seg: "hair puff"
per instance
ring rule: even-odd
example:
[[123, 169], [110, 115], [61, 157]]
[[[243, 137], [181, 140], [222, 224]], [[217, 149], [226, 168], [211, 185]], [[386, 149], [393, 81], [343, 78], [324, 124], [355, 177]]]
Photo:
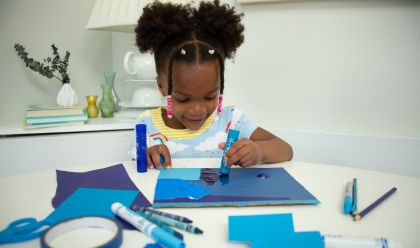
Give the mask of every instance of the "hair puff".
[[184, 5], [168, 3], [163, 3], [156, 1], [144, 7], [142, 16], [138, 19], [138, 24], [135, 30], [136, 36], [136, 44], [141, 52], [151, 52], [156, 53], [165, 43], [170, 37], [175, 36], [181, 33], [185, 33], [190, 31], [192, 27], [191, 20], [191, 9], [190, 5]]
[[244, 27], [241, 22], [242, 14], [236, 14], [234, 8], [226, 4], [220, 4], [219, 0], [215, 0], [214, 2], [201, 2], [198, 8], [193, 10], [192, 19], [197, 30], [211, 36], [217, 37], [224, 51], [224, 56], [227, 58], [232, 58], [237, 48], [243, 43], [244, 39], [243, 33]]

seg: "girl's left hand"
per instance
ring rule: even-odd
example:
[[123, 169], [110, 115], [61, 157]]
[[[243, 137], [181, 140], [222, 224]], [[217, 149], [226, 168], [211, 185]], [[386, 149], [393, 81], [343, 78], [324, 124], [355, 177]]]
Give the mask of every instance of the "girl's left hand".
[[[234, 165], [238, 165], [242, 167], [248, 167], [256, 164], [262, 160], [263, 154], [261, 149], [257, 143], [249, 139], [244, 138], [244, 139], [239, 140], [233, 144], [227, 152], [225, 156], [225, 160], [227, 161], [227, 165], [230, 166]], [[225, 142], [218, 144], [219, 149], [224, 149]]]

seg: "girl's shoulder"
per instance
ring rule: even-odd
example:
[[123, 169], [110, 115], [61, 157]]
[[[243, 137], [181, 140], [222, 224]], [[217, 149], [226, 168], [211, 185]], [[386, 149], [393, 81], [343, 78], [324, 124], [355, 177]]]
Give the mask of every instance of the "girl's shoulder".
[[235, 106], [224, 106], [222, 110], [222, 115], [229, 118], [241, 116], [245, 113], [242, 110]]

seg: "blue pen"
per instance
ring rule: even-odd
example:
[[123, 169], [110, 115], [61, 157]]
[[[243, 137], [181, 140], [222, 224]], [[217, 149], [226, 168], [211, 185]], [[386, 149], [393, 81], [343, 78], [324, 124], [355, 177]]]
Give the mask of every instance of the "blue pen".
[[161, 244], [165, 247], [170, 248], [184, 248], [185, 246], [184, 241], [172, 235], [161, 228], [155, 224], [142, 217], [120, 203], [116, 202], [111, 205], [112, 212], [120, 217], [141, 231], [155, 240], [160, 244]]
[[147, 132], [146, 134], [147, 126], [144, 124], [137, 124], [136, 127], [136, 142], [137, 162], [137, 172], [138, 172], [142, 173], [147, 172]]
[[220, 168], [220, 173], [223, 174], [229, 174], [230, 172], [230, 168], [229, 165], [228, 167], [224, 158], [227, 152], [233, 144], [234, 143], [238, 140], [239, 136], [239, 131], [233, 129], [229, 129], [227, 138], [226, 143], [224, 149], [223, 155]]
[[357, 213], [357, 200], [358, 202], [357, 197], [357, 180], [355, 177], [353, 180], [353, 192], [352, 199], [353, 197], [352, 201], [353, 199], [352, 206], [352, 213], [350, 214], [354, 214], [353, 215]]

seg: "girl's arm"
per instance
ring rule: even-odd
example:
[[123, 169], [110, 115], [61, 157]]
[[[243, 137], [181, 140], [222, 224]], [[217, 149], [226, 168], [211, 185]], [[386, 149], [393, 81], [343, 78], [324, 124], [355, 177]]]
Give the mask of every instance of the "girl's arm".
[[[261, 162], [270, 163], [278, 163], [291, 160], [293, 156], [293, 152], [292, 148], [289, 144], [267, 131], [261, 128], [257, 128], [253, 133], [249, 139], [245, 138], [237, 141], [232, 145], [225, 155], [225, 159], [228, 166], [237, 165], [244, 167], [255, 165]], [[220, 149], [224, 148], [225, 142], [218, 145]]]
[[269, 132], [262, 128], [257, 128], [253, 133], [249, 139], [256, 143], [259, 148], [261, 154], [260, 162], [271, 163], [278, 163], [292, 160], [293, 154], [293, 149], [288, 143]]

